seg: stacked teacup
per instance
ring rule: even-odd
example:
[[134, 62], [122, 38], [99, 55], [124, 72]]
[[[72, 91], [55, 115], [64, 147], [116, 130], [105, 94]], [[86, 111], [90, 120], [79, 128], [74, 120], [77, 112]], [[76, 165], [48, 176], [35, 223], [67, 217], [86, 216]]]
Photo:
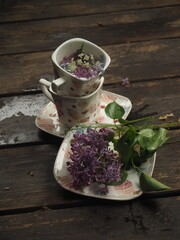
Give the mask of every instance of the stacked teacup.
[[74, 38], [63, 43], [52, 53], [52, 60], [55, 78], [52, 82], [40, 78], [40, 82], [43, 93], [55, 104], [57, 110], [61, 132], [66, 132], [72, 127], [80, 123], [85, 123], [94, 122], [98, 116], [100, 111], [100, 101], [101, 91], [104, 81], [103, 73], [109, 65], [111, 60], [108, 54], [100, 47], [84, 39], [78, 38]]

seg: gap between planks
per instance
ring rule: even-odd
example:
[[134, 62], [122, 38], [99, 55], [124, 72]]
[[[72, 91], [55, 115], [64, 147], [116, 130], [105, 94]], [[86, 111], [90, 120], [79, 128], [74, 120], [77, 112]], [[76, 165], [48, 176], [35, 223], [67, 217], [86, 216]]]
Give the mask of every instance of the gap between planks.
[[[98, 14], [98, 15], [108, 13], [106, 14], [116, 13], [121, 12], [119, 13], [134, 11], [147, 10], [163, 8], [170, 7], [176, 7], [180, 6], [180, 5], [177, 0], [173, 5], [171, 0], [170, 3], [165, 5], [158, 5], [154, 6], [152, 5], [140, 7], [137, 7], [135, 6], [131, 8], [129, 8], [129, 4], [127, 8], [115, 10], [106, 11], [106, 10], [98, 12], [100, 8], [98, 8], [98, 11], [96, 11], [89, 13], [90, 12], [80, 14], [72, 13], [74, 14], [65, 15], [61, 15], [63, 16], [57, 15], [51, 16], [49, 15], [46, 17], [32, 18], [27, 19], [29, 18], [19, 19], [19, 21], [17, 17], [17, 19], [6, 21], [8, 20], [3, 21], [3, 17], [0, 21], [0, 24], [16, 23], [33, 21], [46, 20], [55, 19], [72, 17], [89, 16], [93, 15]], [[111, 3], [111, 8], [114, 5], [112, 1]], [[89, 8], [89, 6], [86, 7]], [[58, 9], [56, 8], [55, 8], [56, 10]], [[12, 12], [11, 14], [13, 15]], [[34, 13], [33, 11], [32, 13]], [[37, 15], [35, 16], [37, 17]], [[42, 8], [43, 10], [43, 7]], [[89, 9], [88, 10], [89, 12]], [[41, 14], [41, 11], [40, 12]], [[8, 16], [8, 13], [7, 14]]]
[[[41, 94], [42, 92], [42, 90], [38, 89], [34, 88], [36, 89], [32, 89], [26, 90], [22, 92], [4, 93], [6, 94], [1, 93], [0, 95], [0, 99], [3, 98], [9, 97], [24, 96], [28, 95]], [[180, 78], [180, 75], [175, 75], [177, 76], [167, 77], [169, 78], [165, 77], [162, 77], [158, 78], [158, 77], [154, 79], [141, 79], [133, 80], [129, 81], [134, 85], [135, 84], [147, 82], [150, 81], [148, 82], [159, 81], [163, 81], [169, 79], [170, 81], [174, 79], [175, 79], [175, 80]], [[110, 82], [106, 83], [105, 81], [103, 85], [107, 87], [111, 87], [115, 85], [116, 84], [118, 83], [108, 83]]]
[[[33, 25], [33, 20], [31, 23], [17, 24], [15, 26], [17, 38], [12, 38], [14, 29], [14, 24], [8, 25], [2, 25], [2, 33], [0, 38], [1, 44], [1, 54], [17, 53], [22, 52], [37, 52], [55, 48], [58, 44], [70, 38], [77, 37], [77, 36], [89, 39], [90, 41], [97, 42], [98, 45], [104, 45], [115, 44], [121, 42], [123, 43], [128, 42], [133, 42], [156, 39], [164, 39], [174, 37], [179, 37], [178, 24], [178, 16], [180, 8], [175, 7], [165, 8], [160, 12], [158, 8], [151, 11], [143, 10], [145, 11], [137, 11], [124, 13], [119, 16], [116, 12], [107, 16], [104, 14], [103, 16], [99, 15], [94, 15], [95, 18], [93, 23], [87, 16], [83, 16], [74, 18], [62, 19], [60, 22], [56, 19], [37, 21]], [[36, 41], [30, 38], [32, 34], [36, 36]], [[170, 16], [167, 18], [167, 13]], [[102, 37], [104, 34], [105, 38]], [[12, 39], [12, 41], [7, 40]]]
[[[113, 205], [119, 205], [120, 203], [125, 204], [129, 204], [129, 206], [132, 202], [137, 200], [137, 198], [133, 200], [127, 201], [117, 201], [100, 199], [96, 198], [92, 198], [84, 196], [82, 196], [82, 200], [78, 200], [77, 202], [65, 203], [58, 204], [42, 205], [30, 207], [21, 208], [6, 210], [0, 210], [0, 216], [23, 214], [29, 213], [50, 211], [57, 210], [73, 208], [100, 205], [105, 203], [111, 205], [113, 202]], [[153, 199], [168, 198], [172, 198], [180, 196], [180, 189], [175, 189], [177, 190], [170, 190], [155, 192], [151, 192], [145, 193], [138, 198], [138, 200], [145, 200], [149, 199], [149, 200]]]

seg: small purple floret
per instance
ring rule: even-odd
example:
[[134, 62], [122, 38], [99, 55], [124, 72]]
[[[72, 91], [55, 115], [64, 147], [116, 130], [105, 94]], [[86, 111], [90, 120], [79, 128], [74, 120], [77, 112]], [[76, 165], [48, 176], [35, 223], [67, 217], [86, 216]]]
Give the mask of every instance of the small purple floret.
[[121, 79], [121, 85], [124, 86], [131, 84], [130, 83], [129, 79], [128, 78], [125, 78]]

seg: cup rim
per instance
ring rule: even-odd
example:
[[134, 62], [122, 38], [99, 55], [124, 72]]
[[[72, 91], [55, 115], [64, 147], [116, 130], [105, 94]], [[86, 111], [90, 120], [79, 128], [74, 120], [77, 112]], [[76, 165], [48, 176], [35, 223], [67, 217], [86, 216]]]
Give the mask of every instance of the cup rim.
[[[87, 95], [78, 97], [74, 96], [59, 96], [60, 98], [68, 99], [83, 100], [87, 99], [91, 97], [97, 93], [100, 89], [102, 86], [104, 82], [104, 77], [102, 76], [100, 80], [100, 81], [99, 85], [97, 89], [91, 93]], [[53, 92], [51, 85], [49, 88], [50, 92], [51, 92], [55, 95], [58, 96], [54, 91]]]
[[[107, 60], [107, 67], [103, 68], [103, 70], [107, 70], [106, 69], [109, 65], [111, 61], [111, 58], [110, 57], [102, 48], [95, 44], [85, 39], [81, 38], [74, 38], [70, 39], [64, 42], [59, 46], [58, 46], [52, 54], [51, 57], [53, 63], [65, 73], [67, 74], [67, 73], [71, 76], [78, 80], [83, 81], [89, 81], [95, 78], [86, 79], [87, 78], [79, 78], [72, 74], [66, 71], [60, 66], [56, 60], [56, 56], [58, 51], [59, 51], [60, 48], [69, 43], [74, 42], [80, 42], [87, 43], [98, 49], [106, 56]], [[94, 77], [96, 78], [98, 77]]]

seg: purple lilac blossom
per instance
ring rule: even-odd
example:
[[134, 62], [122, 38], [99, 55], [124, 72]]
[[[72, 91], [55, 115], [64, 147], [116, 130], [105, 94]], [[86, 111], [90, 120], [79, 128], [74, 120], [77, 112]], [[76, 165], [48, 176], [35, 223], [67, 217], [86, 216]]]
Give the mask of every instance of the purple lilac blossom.
[[78, 68], [74, 71], [74, 75], [75, 75], [79, 78], [85, 78], [89, 79], [90, 78], [92, 74], [89, 72], [88, 68], [79, 66], [80, 67], [76, 67]]
[[103, 128], [99, 130], [93, 129], [88, 129], [87, 134], [83, 133], [79, 134], [78, 133], [74, 134], [73, 139], [71, 146], [72, 153], [70, 153], [70, 159], [72, 160], [67, 162], [67, 169], [71, 174], [73, 178], [73, 182], [72, 187], [76, 189], [80, 189], [83, 187], [88, 186], [94, 183], [99, 183], [105, 185], [104, 189], [102, 189], [104, 193], [107, 193], [107, 184], [113, 182], [120, 181], [121, 176], [120, 171], [122, 165], [119, 157], [109, 146], [108, 136], [113, 133], [113, 130], [108, 128]]
[[73, 53], [69, 56], [65, 56], [61, 62], [60, 65], [63, 69], [69, 72], [79, 78], [84, 78], [88, 79], [97, 77], [100, 73], [103, 73], [104, 64], [101, 60], [101, 58], [99, 59], [94, 58], [91, 54], [86, 54], [81, 50], [80, 52], [79, 48], [77, 51]]

